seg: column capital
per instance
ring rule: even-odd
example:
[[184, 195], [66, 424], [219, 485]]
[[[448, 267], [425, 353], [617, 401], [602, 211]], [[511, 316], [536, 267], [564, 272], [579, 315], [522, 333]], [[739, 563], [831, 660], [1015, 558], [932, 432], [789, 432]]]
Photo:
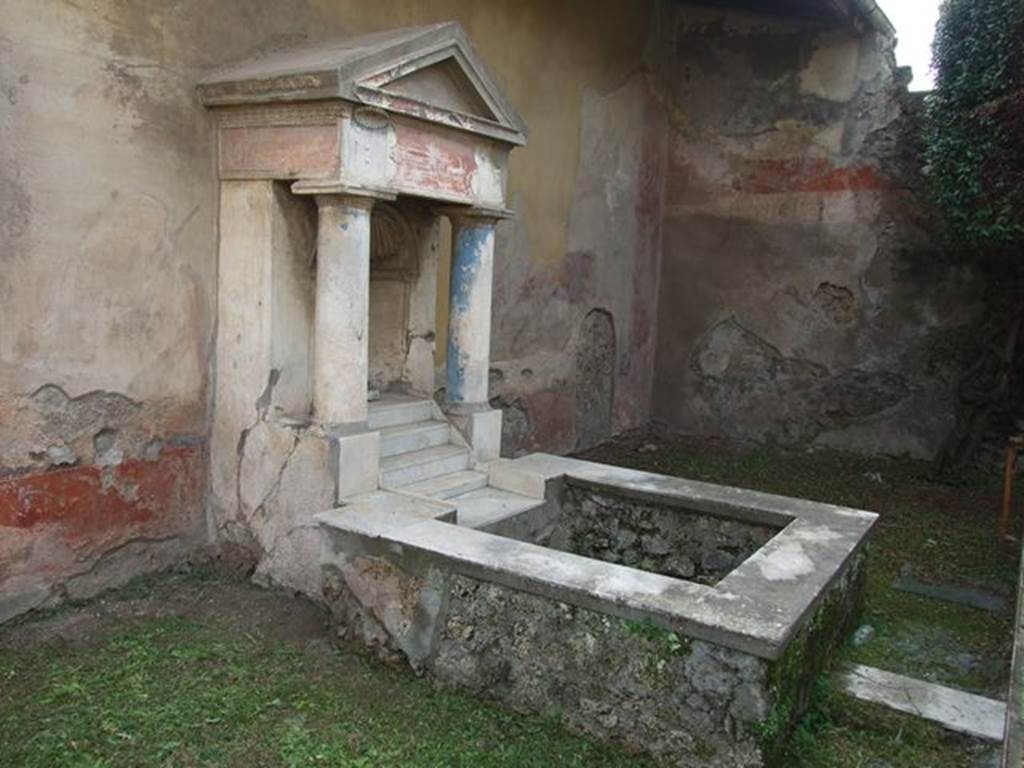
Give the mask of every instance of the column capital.
[[515, 218], [516, 212], [509, 209], [472, 206], [445, 205], [432, 208], [436, 214], [445, 216], [454, 223], [460, 221], [463, 225], [484, 224], [494, 224], [501, 220]]
[[319, 211], [328, 208], [338, 208], [368, 212], [372, 210], [378, 198], [342, 193], [318, 193], [313, 196]]

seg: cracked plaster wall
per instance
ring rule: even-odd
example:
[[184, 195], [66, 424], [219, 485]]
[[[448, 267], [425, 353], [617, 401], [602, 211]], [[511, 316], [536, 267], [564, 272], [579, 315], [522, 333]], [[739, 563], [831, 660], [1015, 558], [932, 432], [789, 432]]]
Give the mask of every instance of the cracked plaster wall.
[[805, 23], [679, 5], [666, 7], [659, 47], [661, 81], [665, 84], [670, 127], [653, 411], [656, 419], [683, 431], [790, 445], [825, 445], [848, 449], [932, 457], [953, 418], [953, 391], [960, 368], [959, 350], [979, 310], [977, 285], [971, 275], [943, 265], [930, 238], [935, 227], [923, 202], [916, 134], [919, 107], [905, 92], [889, 40], [870, 34], [860, 38]]
[[[492, 403], [505, 409], [502, 453], [512, 456], [540, 449], [561, 452], [590, 447], [615, 433], [642, 425], [648, 420], [654, 361], [656, 309], [666, 125], [660, 101], [647, 71], [638, 59], [636, 68], [610, 89], [588, 89], [583, 95], [578, 169], [567, 224], [566, 255], [540, 265], [523, 252], [531, 221], [525, 220], [498, 242], [510, 255], [496, 263], [492, 341]], [[596, 420], [587, 417], [596, 410], [588, 401], [594, 390], [607, 390], [611, 406], [596, 408], [604, 415]], [[592, 321], [596, 313], [606, 318], [613, 331], [612, 343], [602, 340], [603, 329]], [[594, 372], [607, 370], [608, 382], [595, 382]], [[603, 360], [602, 349], [614, 353], [610, 361]]]
[[[577, 372], [558, 344], [572, 343], [581, 320], [596, 307], [613, 312], [619, 352], [614, 423], [608, 429], [640, 423], [645, 414], [652, 359], [652, 316], [638, 317], [632, 294], [651, 296], [657, 254], [630, 209], [655, 176], [633, 164], [653, 154], [629, 122], [649, 101], [649, 90], [637, 73], [651, 30], [653, 0], [624, 11], [617, 1], [548, 3], [541, 0], [381, 0], [305, 0], [284, 4], [231, 0], [88, 0], [0, 0], [0, 302], [5, 312], [0, 337], [0, 619], [71, 594], [96, 591], [138, 572], [180, 560], [228, 518], [217, 515], [218, 467], [207, 476], [208, 440], [230, 438], [209, 434], [212, 393], [219, 373], [213, 359], [217, 309], [217, 189], [210, 118], [193, 91], [201, 71], [261, 47], [459, 19], [530, 126], [530, 148], [512, 154], [510, 193], [521, 218], [503, 226], [496, 254], [502, 299], [495, 302], [495, 361], [506, 375], [496, 394], [523, 406], [519, 447], [572, 448], [576, 440], [572, 421], [552, 420], [554, 402], [571, 397]], [[302, 352], [293, 349], [274, 395], [283, 403], [304, 401]], [[274, 544], [248, 522], [235, 532], [275, 561]], [[272, 518], [273, 495], [254, 508], [234, 506], [238, 519]], [[608, 246], [586, 230], [603, 216], [607, 219]], [[288, 425], [265, 426], [298, 440], [293, 461], [304, 445]], [[267, 382], [262, 376], [247, 407], [252, 413]], [[654, 221], [648, 190], [643, 214]], [[599, 122], [608, 119], [613, 131], [605, 135]]]
[[225, 215], [219, 252], [219, 317], [216, 356], [217, 375], [211, 439], [210, 519], [216, 540], [240, 544], [255, 555], [257, 581], [293, 589], [315, 598], [320, 596], [319, 541], [312, 515], [335, 505], [335, 487], [329, 439], [309, 419], [311, 396], [307, 361], [314, 304], [312, 251], [315, 243], [315, 213], [310, 203], [289, 193], [285, 185], [267, 181], [226, 181], [221, 185], [220, 206]]

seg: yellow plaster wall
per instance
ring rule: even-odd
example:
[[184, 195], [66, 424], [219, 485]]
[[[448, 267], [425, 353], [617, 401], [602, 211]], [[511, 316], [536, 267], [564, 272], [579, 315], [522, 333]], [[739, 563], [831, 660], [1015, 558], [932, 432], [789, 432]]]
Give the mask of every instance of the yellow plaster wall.
[[0, 288], [6, 320], [0, 327], [0, 401], [16, 399], [52, 382], [74, 395], [94, 388], [118, 392], [144, 402], [160, 401], [177, 430], [205, 432], [210, 351], [215, 320], [216, 191], [210, 118], [195, 98], [194, 85], [202, 70], [267, 46], [458, 19], [529, 124], [530, 144], [512, 155], [509, 193], [521, 215], [515, 256], [540, 265], [557, 263], [565, 257], [569, 216], [578, 171], [581, 106], [585, 92], [611, 89], [639, 68], [653, 17], [653, 0], [626, 4], [616, 0], [302, 0], [286, 2], [239, 0], [79, 0], [0, 0], [0, 138], [0, 213], [3, 219]]

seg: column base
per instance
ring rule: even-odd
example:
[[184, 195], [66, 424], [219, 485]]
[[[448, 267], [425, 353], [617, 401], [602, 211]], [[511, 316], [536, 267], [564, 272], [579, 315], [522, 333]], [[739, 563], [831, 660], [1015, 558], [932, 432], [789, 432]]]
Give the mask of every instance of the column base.
[[467, 416], [476, 413], [492, 410], [492, 406], [486, 401], [473, 403], [463, 402], [454, 402], [445, 400], [442, 406], [442, 410], [448, 415], [453, 417], [458, 416]]
[[485, 463], [500, 458], [502, 429], [502, 411], [487, 406], [483, 409], [477, 409], [460, 413], [446, 410], [446, 414], [459, 432], [465, 439], [472, 453], [474, 463]]

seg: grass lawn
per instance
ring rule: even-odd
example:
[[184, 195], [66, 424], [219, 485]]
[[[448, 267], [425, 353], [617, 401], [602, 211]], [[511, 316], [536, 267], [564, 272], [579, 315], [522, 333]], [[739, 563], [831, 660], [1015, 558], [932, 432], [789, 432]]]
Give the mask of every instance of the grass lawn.
[[[98, 600], [19, 621], [0, 629], [0, 766], [344, 766], [648, 766], [647, 761], [573, 737], [550, 719], [515, 715], [463, 696], [435, 691], [427, 681], [332, 644], [326, 618], [313, 604], [212, 571], [150, 577]], [[883, 514], [873, 545], [866, 622], [876, 629], [874, 640], [844, 652], [846, 658], [995, 696], [1003, 696], [1009, 658], [1015, 557], [996, 537], [997, 488], [976, 478], [960, 478], [956, 485], [932, 482], [926, 465], [904, 461], [865, 459], [830, 453], [797, 454], [637, 435], [591, 451], [587, 458], [689, 477], [864, 508]], [[787, 766], [818, 768], [981, 767], [992, 755], [991, 747], [947, 733], [931, 725], [847, 700], [822, 681], [817, 703], [793, 739]], [[894, 578], [908, 570], [920, 579], [979, 586], [1007, 596], [1007, 612], [993, 614], [899, 593], [889, 587]]]
[[438, 693], [426, 681], [331, 646], [325, 620], [317, 608], [304, 601], [244, 584], [192, 575], [148, 579], [132, 588], [140, 597], [116, 594], [91, 605], [63, 610], [46, 619], [17, 627], [0, 641], [0, 767], [131, 766], [336, 766], [348, 768], [379, 766], [645, 766], [633, 757], [591, 744], [565, 733], [551, 719], [519, 717], [463, 696]]

